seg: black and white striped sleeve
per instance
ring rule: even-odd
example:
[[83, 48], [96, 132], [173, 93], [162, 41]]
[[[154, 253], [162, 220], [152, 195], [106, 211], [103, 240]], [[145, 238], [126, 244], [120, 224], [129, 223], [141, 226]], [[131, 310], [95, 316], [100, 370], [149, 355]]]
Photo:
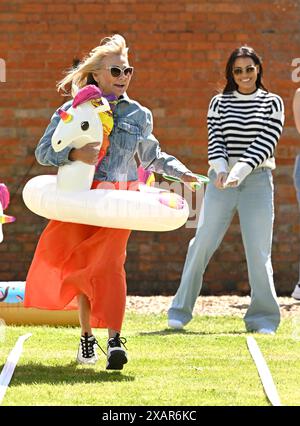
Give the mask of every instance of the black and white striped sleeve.
[[240, 158], [239, 161], [248, 164], [253, 169], [255, 169], [268, 159], [274, 156], [274, 152], [282, 132], [284, 121], [284, 105], [282, 100], [278, 95], [273, 95], [271, 113], [266, 123], [261, 131]]
[[223, 172], [228, 172], [228, 155], [223, 135], [220, 121], [219, 108], [220, 95], [216, 95], [218, 96], [213, 97], [210, 103], [207, 116], [208, 140], [208, 160], [210, 166], [215, 170], [217, 174]]
[[274, 95], [272, 103], [271, 113], [266, 122], [263, 128], [254, 140], [239, 159], [237, 163], [233, 166], [227, 179], [227, 182], [237, 181], [239, 185], [255, 168], [256, 168], [266, 161], [274, 156], [274, 152], [277, 144], [282, 132], [284, 121], [284, 105], [282, 100], [279, 96]]

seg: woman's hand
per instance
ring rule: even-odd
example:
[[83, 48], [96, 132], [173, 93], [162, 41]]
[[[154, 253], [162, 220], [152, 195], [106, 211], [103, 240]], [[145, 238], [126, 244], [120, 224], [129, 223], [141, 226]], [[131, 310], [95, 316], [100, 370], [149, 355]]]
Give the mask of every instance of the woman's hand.
[[223, 186], [226, 188], [234, 188], [238, 186], [238, 180], [233, 180], [231, 181], [230, 181]]
[[100, 146], [100, 142], [93, 142], [87, 144], [81, 148], [77, 149], [72, 149], [69, 154], [69, 159], [72, 161], [81, 161], [87, 164], [91, 165], [95, 165], [97, 164]]
[[192, 184], [197, 184], [201, 186], [202, 184], [202, 182], [200, 182], [196, 175], [190, 174], [184, 174], [181, 176], [181, 180], [191, 191], [195, 192], [195, 186]]
[[228, 173], [224, 172], [222, 172], [218, 174], [216, 179], [214, 183], [215, 187], [219, 189], [224, 189], [224, 185], [226, 180], [228, 176]]

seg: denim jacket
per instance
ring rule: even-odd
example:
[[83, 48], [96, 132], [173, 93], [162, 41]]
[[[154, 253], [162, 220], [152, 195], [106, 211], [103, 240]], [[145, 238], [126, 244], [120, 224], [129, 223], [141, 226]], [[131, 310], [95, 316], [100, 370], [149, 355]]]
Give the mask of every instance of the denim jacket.
[[[109, 137], [110, 145], [104, 158], [95, 172], [94, 178], [97, 180], [114, 182], [119, 181], [123, 182], [137, 180], [137, 164], [134, 157], [136, 152], [140, 160], [141, 164], [145, 169], [151, 166], [156, 173], [165, 173], [172, 176], [180, 178], [183, 174], [190, 171], [178, 160], [175, 157], [161, 151], [158, 140], [152, 135], [153, 124], [152, 115], [148, 109], [142, 106], [137, 102], [128, 98], [126, 94], [119, 99], [113, 114], [114, 122], [114, 127]], [[68, 158], [69, 153], [72, 148], [68, 147], [58, 153], [54, 151], [51, 145], [51, 138], [58, 124], [60, 117], [56, 111], [52, 117], [51, 121], [36, 148], [35, 154], [38, 162], [43, 165], [59, 166], [72, 163]], [[67, 101], [61, 108], [66, 111], [71, 107], [72, 101]]]

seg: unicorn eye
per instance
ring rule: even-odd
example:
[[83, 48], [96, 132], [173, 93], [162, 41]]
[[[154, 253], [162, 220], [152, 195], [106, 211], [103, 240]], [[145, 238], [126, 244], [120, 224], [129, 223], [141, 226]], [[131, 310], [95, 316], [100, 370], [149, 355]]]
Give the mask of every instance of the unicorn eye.
[[81, 123], [81, 129], [85, 131], [88, 130], [89, 126], [89, 122], [87, 121], [85, 121]]

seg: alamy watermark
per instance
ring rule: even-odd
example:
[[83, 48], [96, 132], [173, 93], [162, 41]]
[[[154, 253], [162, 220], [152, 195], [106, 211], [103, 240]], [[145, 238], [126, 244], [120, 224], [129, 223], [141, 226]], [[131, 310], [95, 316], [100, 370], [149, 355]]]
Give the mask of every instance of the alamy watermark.
[[292, 61], [291, 66], [293, 67], [297, 67], [292, 71], [291, 75], [292, 81], [295, 83], [299, 83], [300, 81], [300, 58], [294, 58]]
[[0, 83], [6, 82], [6, 61], [4, 59], [0, 58]]
[[[194, 192], [181, 182], [171, 182], [164, 181], [158, 182], [152, 187], [145, 185], [140, 186], [140, 192], [144, 192], [144, 197], [137, 198], [128, 196], [128, 203], [124, 202], [124, 197], [106, 197], [105, 202], [106, 212], [113, 211], [115, 216], [124, 221], [128, 218], [135, 219], [148, 218], [149, 222], [156, 223], [155, 222], [167, 224], [166, 231], [168, 228], [168, 224], [173, 222], [177, 223], [186, 216], [188, 212], [188, 217], [185, 224], [185, 228], [197, 228], [198, 222], [202, 220], [201, 215], [201, 208], [204, 196], [204, 185]], [[106, 190], [115, 190], [114, 184], [110, 182], [102, 182], [97, 185], [97, 189]], [[127, 189], [127, 183], [125, 179], [119, 183], [118, 190], [134, 189], [136, 185], [134, 181]], [[100, 212], [103, 208], [103, 199], [99, 196], [98, 207], [96, 202], [95, 206]]]

